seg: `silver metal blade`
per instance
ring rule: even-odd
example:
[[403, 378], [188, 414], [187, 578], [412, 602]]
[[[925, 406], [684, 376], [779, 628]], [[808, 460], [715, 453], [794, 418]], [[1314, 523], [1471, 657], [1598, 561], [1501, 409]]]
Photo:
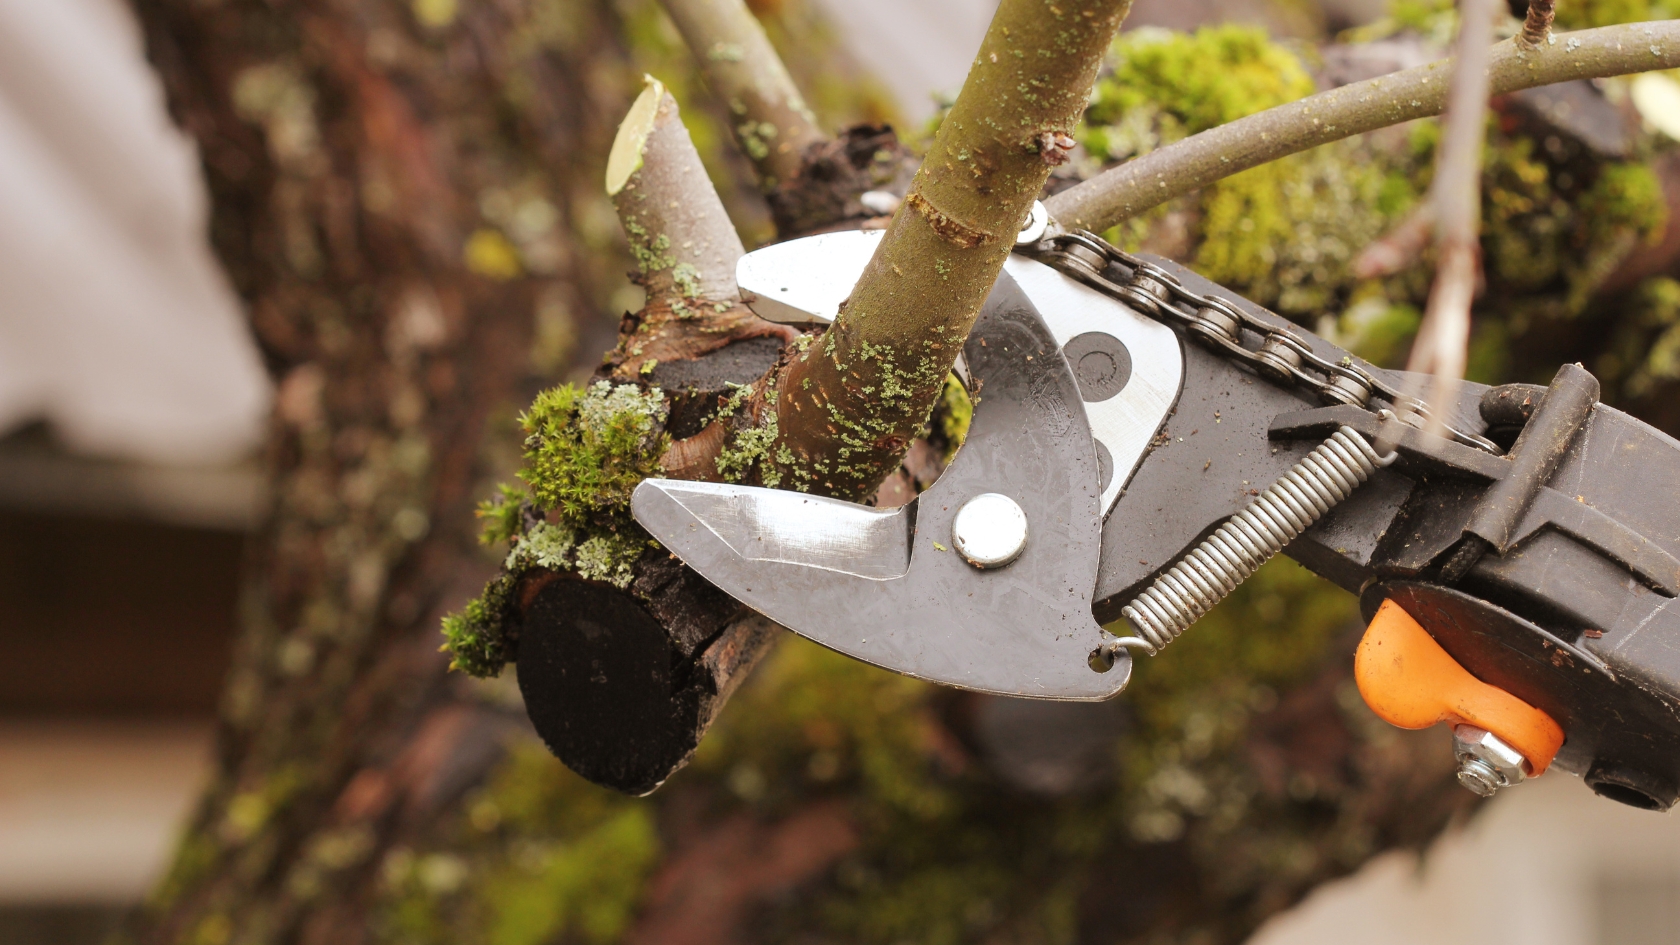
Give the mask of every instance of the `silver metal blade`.
[[757, 315], [771, 321], [794, 324], [833, 322], [842, 303], [848, 298], [879, 243], [884, 230], [849, 230], [815, 235], [766, 246], [745, 255], [738, 261], [736, 277], [739, 288], [753, 296], [746, 303]]
[[[1100, 546], [1099, 481], [1094, 442], [1079, 406], [1079, 390], [1055, 340], [1011, 278], [1003, 277], [983, 312], [965, 352], [981, 390], [967, 441], [941, 479], [909, 505], [891, 512], [777, 490], [648, 479], [634, 493], [632, 510], [644, 527], [696, 571], [755, 610], [810, 639], [868, 663], [948, 685], [1005, 695], [1093, 701], [1118, 693], [1129, 677], [1130, 661], [1122, 658], [1107, 674], [1091, 670], [1087, 658], [1105, 639], [1090, 613]], [[982, 493], [1001, 493], [1018, 505], [1029, 524], [1025, 549], [1007, 565], [980, 570], [958, 556], [952, 535], [953, 519], [966, 501]]]

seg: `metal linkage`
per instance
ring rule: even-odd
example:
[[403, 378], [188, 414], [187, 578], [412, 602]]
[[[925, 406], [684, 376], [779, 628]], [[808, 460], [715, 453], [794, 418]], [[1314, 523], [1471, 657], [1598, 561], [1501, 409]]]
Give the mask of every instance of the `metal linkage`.
[[[1178, 325], [1199, 342], [1276, 383], [1304, 388], [1315, 393], [1324, 404], [1346, 404], [1377, 411], [1372, 399], [1384, 400], [1407, 422], [1422, 426], [1431, 414], [1428, 405], [1352, 362], [1351, 358], [1334, 362], [1318, 356], [1304, 341], [1246, 313], [1228, 301], [1215, 296], [1194, 294], [1165, 269], [1114, 247], [1091, 232], [1061, 230], [1041, 243], [1035, 255], [1043, 262], [1105, 294], [1125, 302], [1143, 314]], [[1483, 437], [1447, 426], [1447, 433], [1455, 442], [1501, 456], [1500, 447]], [[1129, 271], [1126, 283], [1113, 282], [1106, 273], [1112, 264]], [[1245, 331], [1258, 339], [1246, 345]]]
[[1349, 427], [1344, 426], [1281, 476], [1249, 504], [1153, 582], [1149, 588], [1121, 610], [1138, 635], [1109, 642], [1106, 655], [1093, 657], [1094, 664], [1114, 659], [1120, 647], [1140, 647], [1154, 656], [1284, 547], [1352, 493], [1378, 469], [1395, 461], [1397, 453], [1379, 455], [1364, 437]]

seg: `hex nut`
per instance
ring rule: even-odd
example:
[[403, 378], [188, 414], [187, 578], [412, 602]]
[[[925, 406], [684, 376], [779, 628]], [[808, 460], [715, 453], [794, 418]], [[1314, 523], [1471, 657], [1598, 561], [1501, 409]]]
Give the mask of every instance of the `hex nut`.
[[1489, 731], [1467, 724], [1460, 724], [1453, 727], [1454, 750], [1460, 765], [1458, 777], [1461, 784], [1481, 796], [1490, 796], [1499, 789], [1519, 783], [1527, 778], [1527, 761], [1521, 753]]

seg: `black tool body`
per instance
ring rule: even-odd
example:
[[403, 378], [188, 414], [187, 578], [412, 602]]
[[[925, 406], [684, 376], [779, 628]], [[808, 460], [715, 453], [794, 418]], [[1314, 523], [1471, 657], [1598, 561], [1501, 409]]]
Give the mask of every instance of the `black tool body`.
[[[1562, 371], [1552, 387], [1463, 385], [1445, 420], [1462, 433], [1502, 440], [1503, 456], [1418, 430], [1359, 407], [1323, 404], [1313, 393], [1259, 375], [1183, 332], [1184, 382], [1176, 407], [1105, 522], [1094, 612], [1106, 622], [1181, 555], [1234, 514], [1342, 424], [1376, 441], [1396, 442], [1402, 460], [1381, 471], [1284, 550], [1311, 570], [1358, 595], [1368, 619], [1384, 599], [1394, 598], [1471, 673], [1547, 712], [1565, 729], [1567, 739], [1554, 764], [1583, 776], [1598, 793], [1635, 806], [1667, 810], [1680, 796], [1680, 529], [1680, 441], [1596, 400], [1597, 383], [1579, 367]], [[1176, 276], [1187, 290], [1223, 299], [1277, 331], [1287, 331], [1328, 361], [1347, 361], [1399, 388], [1406, 375], [1372, 366], [1166, 259], [1141, 257]], [[1114, 265], [1108, 278], [1123, 283], [1131, 274]]]

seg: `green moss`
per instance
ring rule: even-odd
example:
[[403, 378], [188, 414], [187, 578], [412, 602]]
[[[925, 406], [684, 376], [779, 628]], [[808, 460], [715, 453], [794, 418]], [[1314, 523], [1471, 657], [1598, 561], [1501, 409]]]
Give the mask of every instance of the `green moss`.
[[502, 484], [498, 486], [498, 498], [480, 502], [476, 514], [483, 522], [479, 536], [481, 544], [492, 545], [513, 540], [521, 526], [522, 509], [528, 498], [526, 490], [517, 486]]
[[973, 418], [973, 403], [967, 391], [954, 375], [949, 375], [946, 380], [940, 399], [936, 405], [933, 417], [937, 433], [944, 445], [947, 463], [952, 458], [965, 440]]
[[512, 574], [504, 573], [492, 581], [480, 596], [469, 601], [462, 610], [445, 617], [441, 626], [445, 641], [441, 649], [451, 655], [451, 668], [479, 677], [492, 677], [498, 675], [505, 664], [514, 657], [516, 641], [506, 629], [506, 612], [515, 580]]
[[[506, 627], [511, 592], [523, 571], [534, 566], [572, 572], [622, 588], [630, 584], [633, 565], [648, 545], [648, 537], [629, 515], [629, 499], [637, 483], [659, 472], [658, 461], [670, 440], [661, 427], [668, 409], [659, 389], [600, 381], [586, 389], [567, 384], [541, 392], [519, 419], [525, 433], [524, 464], [519, 473], [529, 490], [503, 485], [500, 500], [481, 504], [479, 513], [486, 521], [482, 538], [487, 542], [512, 542], [502, 573], [475, 599], [443, 621], [444, 651], [452, 654], [452, 667], [476, 676], [494, 676], [515, 656], [516, 642]], [[522, 532], [527, 503], [538, 522]]]
[[373, 914], [378, 941], [406, 945], [538, 945], [558, 941], [598, 943], [618, 941], [627, 930], [661, 850], [651, 802], [623, 797], [589, 784], [564, 769], [539, 743], [519, 742], [482, 787], [464, 798], [454, 831], [436, 839], [442, 849], [396, 849], [383, 864], [379, 903]]

